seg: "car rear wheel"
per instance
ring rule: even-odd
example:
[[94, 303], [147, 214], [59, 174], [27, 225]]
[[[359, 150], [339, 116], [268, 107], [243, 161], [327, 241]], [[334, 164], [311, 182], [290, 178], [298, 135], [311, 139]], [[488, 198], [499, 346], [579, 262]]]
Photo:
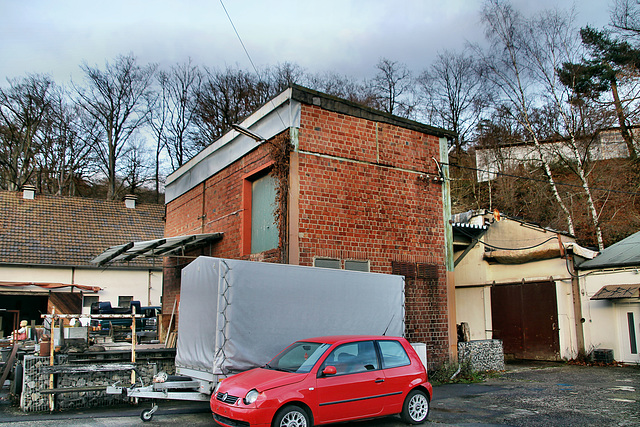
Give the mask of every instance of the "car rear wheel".
[[405, 400], [401, 417], [403, 421], [409, 424], [421, 423], [427, 419], [429, 412], [429, 399], [426, 393], [421, 390], [412, 390]]
[[273, 427], [312, 427], [308, 416], [305, 410], [298, 406], [293, 405], [289, 405], [280, 410], [274, 419]]

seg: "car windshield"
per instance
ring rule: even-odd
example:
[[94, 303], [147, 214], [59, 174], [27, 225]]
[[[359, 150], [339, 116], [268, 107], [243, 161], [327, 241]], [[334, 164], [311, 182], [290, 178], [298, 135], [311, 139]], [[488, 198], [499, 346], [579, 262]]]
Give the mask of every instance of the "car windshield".
[[267, 364], [264, 368], [297, 373], [309, 373], [314, 365], [330, 346], [330, 344], [323, 343], [303, 342], [296, 342], [284, 350]]

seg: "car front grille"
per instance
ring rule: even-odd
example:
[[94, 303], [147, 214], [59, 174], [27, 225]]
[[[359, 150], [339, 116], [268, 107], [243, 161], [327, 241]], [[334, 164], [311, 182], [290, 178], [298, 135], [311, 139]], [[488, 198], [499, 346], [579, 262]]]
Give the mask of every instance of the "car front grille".
[[229, 404], [234, 404], [238, 401], [239, 397], [235, 396], [229, 395], [225, 393], [218, 392], [216, 395], [216, 399], [222, 402]]
[[213, 417], [215, 421], [225, 425], [227, 425], [235, 427], [250, 427], [250, 424], [247, 422], [239, 421], [228, 418], [217, 414], [213, 414]]

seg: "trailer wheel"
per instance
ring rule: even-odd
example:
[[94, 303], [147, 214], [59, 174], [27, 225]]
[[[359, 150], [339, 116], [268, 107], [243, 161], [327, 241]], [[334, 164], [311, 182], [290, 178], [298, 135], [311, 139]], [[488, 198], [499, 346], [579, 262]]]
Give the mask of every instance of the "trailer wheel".
[[153, 413], [152, 409], [146, 409], [141, 412], [140, 417], [143, 422], [147, 422], [151, 421], [153, 417]]

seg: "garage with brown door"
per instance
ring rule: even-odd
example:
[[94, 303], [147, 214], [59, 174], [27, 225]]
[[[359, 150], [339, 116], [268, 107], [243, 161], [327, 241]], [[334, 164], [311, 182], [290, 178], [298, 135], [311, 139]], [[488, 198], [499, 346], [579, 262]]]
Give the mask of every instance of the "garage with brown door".
[[505, 357], [514, 359], [549, 360], [560, 360], [556, 285], [554, 281], [537, 282], [497, 285], [491, 286], [491, 306], [493, 338], [503, 340]]

